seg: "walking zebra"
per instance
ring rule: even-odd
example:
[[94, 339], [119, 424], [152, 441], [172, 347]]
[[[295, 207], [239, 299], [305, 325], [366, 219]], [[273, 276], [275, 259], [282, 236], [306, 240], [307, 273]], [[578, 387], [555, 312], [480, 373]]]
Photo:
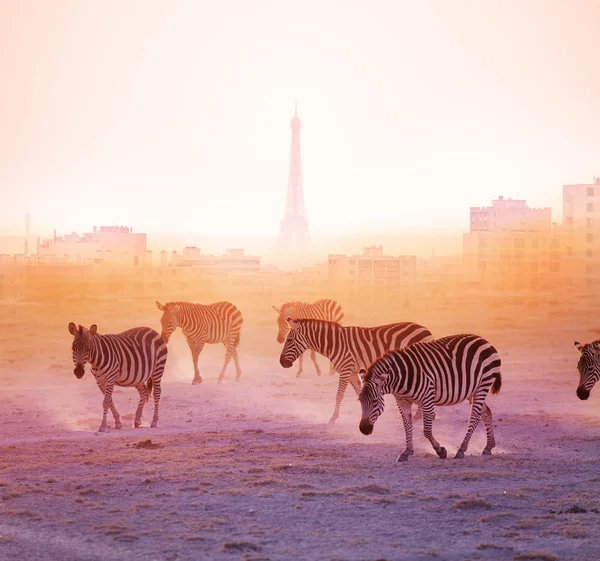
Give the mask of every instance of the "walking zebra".
[[285, 368], [291, 367], [294, 361], [308, 348], [312, 349], [329, 358], [339, 375], [339, 381], [334, 412], [329, 422], [333, 423], [339, 416], [340, 405], [349, 382], [358, 395], [361, 385], [358, 373], [360, 368], [367, 367], [380, 356], [392, 349], [402, 348], [417, 342], [432, 339], [431, 331], [420, 325], [410, 322], [395, 323], [374, 327], [342, 326], [338, 323], [324, 320], [308, 319], [294, 320], [287, 318], [290, 330], [280, 356], [280, 364]]
[[472, 405], [466, 435], [454, 458], [463, 458], [481, 415], [485, 423], [487, 439], [483, 454], [488, 455], [495, 445], [491, 411], [485, 402], [488, 392], [499, 394], [502, 382], [500, 370], [501, 360], [495, 348], [483, 338], [472, 334], [460, 334], [413, 345], [404, 349], [392, 351], [379, 358], [366, 370], [361, 370], [363, 385], [359, 395], [362, 411], [359, 429], [365, 436], [372, 433], [374, 423], [384, 410], [384, 394], [393, 394], [402, 417], [406, 434], [406, 449], [396, 460], [405, 462], [413, 453], [411, 405], [414, 401], [422, 402], [424, 433], [440, 458], [445, 458], [448, 452], [434, 438], [432, 432], [432, 420], [434, 405], [451, 406], [468, 399]]
[[134, 387], [138, 390], [140, 397], [134, 420], [134, 427], [140, 427], [143, 408], [153, 391], [154, 403], [154, 414], [150, 427], [156, 427], [159, 419], [158, 415], [161, 390], [161, 380], [165, 367], [168, 353], [167, 346], [156, 331], [148, 327], [136, 327], [117, 334], [99, 335], [95, 324], [87, 329], [70, 321], [68, 327], [69, 331], [74, 337], [72, 345], [73, 362], [75, 366], [74, 373], [79, 380], [84, 376], [85, 364], [89, 362], [92, 372], [99, 387], [104, 396], [102, 421], [98, 431], [106, 432], [107, 412], [110, 407], [115, 421], [115, 428], [122, 428], [120, 417], [115, 407], [112, 396], [115, 385], [123, 387]]
[[[340, 304], [334, 300], [330, 299], [321, 299], [311, 304], [297, 301], [284, 303], [279, 309], [274, 306], [272, 307], [278, 315], [277, 321], [278, 325], [278, 330], [277, 339], [278, 343], [283, 343], [290, 329], [286, 318], [290, 317], [294, 320], [301, 319], [316, 319], [327, 320], [341, 323], [344, 313]], [[315, 350], [310, 349], [310, 357], [315, 367], [318, 376], [321, 376], [321, 371], [316, 359]], [[300, 377], [303, 370], [303, 355], [299, 356], [299, 366], [296, 377]], [[330, 362], [330, 367], [329, 374], [332, 375], [335, 373], [333, 364]]]
[[587, 400], [594, 385], [600, 378], [600, 339], [588, 344], [582, 344], [578, 341], [574, 341], [574, 345], [581, 354], [577, 366], [580, 376], [579, 383], [576, 391], [577, 397], [581, 400]]
[[226, 301], [222, 301], [207, 305], [184, 302], [170, 302], [163, 305], [156, 301], [157, 308], [164, 313], [161, 318], [162, 331], [161, 336], [166, 344], [176, 328], [180, 327], [186, 339], [191, 351], [194, 368], [194, 377], [191, 384], [199, 384], [203, 381], [198, 368], [198, 358], [205, 344], [223, 343], [226, 349], [224, 364], [216, 382], [221, 383], [229, 362], [233, 356], [236, 372], [235, 382], [238, 382], [241, 375], [237, 347], [240, 341], [240, 332], [243, 321], [242, 314], [236, 306]]

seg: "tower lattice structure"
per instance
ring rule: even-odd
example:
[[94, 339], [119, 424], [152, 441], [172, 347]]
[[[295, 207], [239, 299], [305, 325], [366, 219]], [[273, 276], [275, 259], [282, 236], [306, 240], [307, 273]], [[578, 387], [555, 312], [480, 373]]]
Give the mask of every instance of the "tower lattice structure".
[[284, 217], [281, 223], [277, 244], [278, 252], [289, 254], [303, 253], [309, 250], [311, 246], [304, 202], [301, 162], [300, 135], [301, 122], [297, 114], [297, 104], [294, 116], [291, 122], [291, 148], [287, 195]]

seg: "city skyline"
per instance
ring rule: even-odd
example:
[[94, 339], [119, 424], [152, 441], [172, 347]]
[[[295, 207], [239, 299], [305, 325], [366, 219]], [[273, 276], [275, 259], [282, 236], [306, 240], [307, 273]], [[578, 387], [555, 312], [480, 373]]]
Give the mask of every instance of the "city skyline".
[[[303, 168], [312, 235], [319, 236], [404, 232], [411, 230], [461, 231], [468, 223], [467, 207], [483, 205], [500, 194], [528, 200], [530, 206], [559, 208], [561, 184], [585, 182], [599, 173], [600, 82], [592, 64], [600, 42], [594, 26], [600, 11], [594, 3], [581, 2], [576, 12], [563, 5], [532, 1], [488, 6], [472, 2], [454, 2], [451, 10], [441, 2], [382, 4], [377, 17], [364, 5], [348, 3], [340, 25], [334, 3], [307, 3], [289, 19], [288, 4], [236, 3], [204, 12], [208, 4], [147, 2], [142, 13], [134, 3], [104, 4], [67, 2], [51, 5], [6, 2], [0, 9], [0, 69], [6, 78], [0, 105], [0, 122], [5, 133], [0, 141], [0, 184], [8, 196], [0, 217], [4, 233], [22, 231], [22, 215], [32, 214], [35, 228], [50, 231], [59, 223], [67, 231], [82, 231], [92, 224], [130, 224], [139, 232], [196, 232], [204, 235], [277, 236], [287, 177], [290, 106], [296, 98], [303, 117]], [[240, 18], [231, 19], [231, 5]]]

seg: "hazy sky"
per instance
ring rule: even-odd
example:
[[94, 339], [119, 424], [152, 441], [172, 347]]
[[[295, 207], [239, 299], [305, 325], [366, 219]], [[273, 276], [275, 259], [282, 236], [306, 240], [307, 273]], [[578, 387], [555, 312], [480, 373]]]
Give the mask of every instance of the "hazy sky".
[[600, 172], [600, 1], [572, 0], [307, 1], [126, 1], [0, 0], [0, 187], [4, 196], [0, 209], [0, 230], [24, 230], [24, 214], [31, 212], [34, 231], [89, 231], [93, 225], [130, 225], [136, 230], [277, 235], [285, 204], [290, 142], [289, 122], [298, 99], [306, 205], [311, 232], [319, 234], [419, 228], [467, 229], [469, 206], [487, 205], [499, 195], [526, 198], [530, 206], [552, 206], [559, 219], [562, 183], [589, 181]]

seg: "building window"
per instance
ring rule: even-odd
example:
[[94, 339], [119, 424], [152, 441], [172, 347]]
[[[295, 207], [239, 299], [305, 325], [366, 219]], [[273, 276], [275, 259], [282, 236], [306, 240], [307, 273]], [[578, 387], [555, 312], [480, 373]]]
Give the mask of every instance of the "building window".
[[554, 262], [550, 263], [550, 271], [553, 272], [559, 272], [560, 268], [560, 263], [558, 262]]
[[586, 226], [589, 228], [593, 227], [593, 218], [587, 218], [586, 221]]
[[587, 196], [594, 196], [594, 187], [588, 187], [587, 190]]
[[567, 216], [566, 219], [566, 225], [570, 227], [573, 227], [573, 217], [571, 216]]
[[593, 212], [594, 208], [594, 207], [593, 203], [588, 203], [587, 202], [586, 207], [587, 212]]
[[587, 233], [586, 236], [586, 242], [589, 243], [593, 242], [594, 238], [594, 235], [591, 233]]
[[593, 256], [593, 252], [592, 249], [588, 248], [586, 251], [586, 255], [588, 258]]
[[524, 248], [525, 245], [524, 240], [525, 239], [515, 239], [515, 247], [518, 248]]

